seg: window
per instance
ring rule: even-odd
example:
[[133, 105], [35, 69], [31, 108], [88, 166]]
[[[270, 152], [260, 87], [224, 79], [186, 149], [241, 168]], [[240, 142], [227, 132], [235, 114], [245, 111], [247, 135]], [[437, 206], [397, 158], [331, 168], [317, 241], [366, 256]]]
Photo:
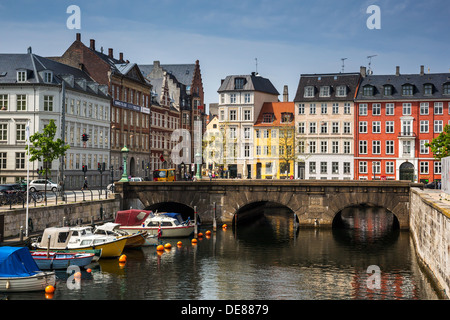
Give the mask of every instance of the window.
[[372, 141], [372, 153], [375, 154], [381, 154], [381, 141]]
[[244, 103], [251, 103], [251, 94], [249, 93], [245, 93], [244, 96]]
[[412, 132], [412, 121], [410, 120], [402, 120], [402, 129], [401, 134], [405, 136], [410, 136]]
[[243, 89], [244, 83], [244, 78], [235, 78], [235, 89]]
[[250, 146], [246, 144], [244, 147], [244, 157], [248, 158], [249, 156], [250, 158]]
[[8, 125], [5, 123], [1, 124], [0, 125], [0, 141], [4, 141], [3, 142], [7, 141], [7, 135]]
[[303, 104], [299, 104], [298, 107], [298, 114], [300, 115], [305, 114], [305, 105]]
[[316, 114], [316, 104], [310, 104], [310, 114]]
[[5, 152], [0, 152], [0, 169], [6, 169], [7, 167], [7, 153]]
[[314, 134], [317, 133], [316, 130], [316, 122], [310, 122], [309, 125], [309, 132], [310, 134]]
[[394, 103], [386, 103], [386, 115], [394, 115], [394, 107], [395, 107]]
[[339, 114], [339, 104], [337, 103], [333, 103], [332, 106], [332, 114]]
[[309, 162], [309, 173], [311, 174], [315, 174], [316, 172], [316, 162]]
[[386, 162], [386, 174], [394, 174], [394, 163], [393, 161], [390, 161]]
[[350, 103], [346, 102], [348, 103], [344, 103], [344, 114], [351, 114]]
[[429, 103], [427, 102], [422, 102], [424, 103], [420, 103], [420, 115], [428, 115], [429, 113]]
[[309, 153], [316, 153], [316, 141], [311, 141], [309, 144]]
[[385, 88], [384, 89], [383, 92], [385, 96], [391, 96], [393, 91], [392, 89], [393, 89], [391, 85], [387, 85], [383, 87]]
[[17, 100], [17, 111], [26, 111], [27, 109], [27, 104], [26, 95], [18, 95], [16, 96]]
[[403, 156], [410, 156], [411, 154], [411, 141], [403, 141]]
[[251, 120], [251, 110], [244, 110], [244, 120], [247, 121]]
[[386, 133], [394, 133], [394, 121], [386, 121]]
[[25, 169], [25, 152], [16, 152], [16, 164], [15, 168], [18, 169]]
[[429, 140], [420, 140], [420, 154], [428, 154], [429, 152], [429, 148], [425, 145], [430, 142], [429, 141]]
[[25, 82], [27, 79], [27, 72], [25, 71], [17, 71], [17, 82]]
[[244, 138], [246, 139], [250, 139], [250, 129], [252, 128], [246, 127], [244, 129]]
[[413, 85], [407, 84], [406, 84], [402, 86], [402, 95], [410, 95], [408, 96], [413, 95]]
[[304, 154], [305, 152], [305, 141], [300, 141], [298, 142], [299, 152], [300, 154]]
[[269, 130], [264, 129], [263, 131], [262, 129], [263, 134], [263, 138], [267, 138], [265, 139], [269, 138]]
[[373, 96], [374, 92], [374, 88], [372, 86], [368, 85], [368, 86], [363, 87], [363, 95], [366, 96]]
[[323, 134], [327, 134], [328, 132], [328, 123], [326, 122], [321, 122], [321, 133]]
[[420, 162], [420, 173], [423, 174], [428, 174], [429, 172], [429, 162], [425, 161], [421, 161], [423, 162]]
[[314, 87], [312, 86], [307, 86], [306, 88], [305, 86], [304, 97], [314, 97]]
[[367, 104], [359, 104], [359, 115], [363, 116], [367, 115]]
[[329, 97], [330, 95], [330, 87], [328, 86], [323, 86], [321, 87], [320, 88], [320, 94], [319, 92], [320, 97]]
[[230, 129], [229, 127], [229, 138], [231, 139], [235, 139], [236, 137], [236, 129], [235, 127], [231, 127]]
[[26, 135], [25, 130], [26, 126], [25, 124], [21, 124], [17, 123], [16, 126], [16, 140], [19, 141], [25, 141], [26, 139]]
[[434, 114], [439, 115], [443, 114], [443, 103], [441, 102], [435, 102], [434, 105]]
[[0, 94], [0, 110], [8, 110], [8, 95], [6, 94]]
[[443, 121], [441, 120], [435, 120], [434, 123], [434, 133], [439, 133], [443, 131]]
[[338, 154], [339, 152], [339, 142], [337, 141], [332, 141], [332, 153], [334, 154]]
[[449, 95], [450, 93], [450, 84], [446, 83], [445, 85], [444, 83], [443, 90], [443, 94]]
[[52, 72], [47, 71], [45, 72], [44, 73], [44, 82], [47, 83], [51, 83], [52, 81]]
[[236, 103], [236, 94], [230, 94], [230, 103]]
[[[223, 121], [225, 120], [225, 112], [226, 111], [222, 110], [220, 112], [220, 120]], [[184, 117], [184, 114], [183, 115]]]
[[381, 122], [379, 121], [373, 121], [372, 124], [372, 133], [381, 133]]
[[327, 145], [328, 147], [327, 141], [321, 141], [321, 153], [325, 153], [329, 152], [327, 150]]
[[338, 86], [337, 89], [337, 96], [339, 97], [343, 97], [347, 95], [347, 90], [346, 86]]
[[327, 162], [320, 162], [320, 173], [322, 174], [326, 174], [327, 172]]
[[351, 152], [351, 142], [349, 141], [344, 141], [344, 154], [350, 154]]
[[53, 96], [49, 96], [48, 95], [44, 96], [44, 111], [53, 111]]
[[350, 134], [351, 132], [351, 122], [344, 122], [344, 134]]
[[360, 121], [359, 124], [359, 133], [367, 133], [367, 121]]
[[293, 121], [294, 117], [293, 113], [285, 112], [284, 111], [281, 115], [281, 122], [284, 123], [289, 123]]
[[389, 140], [387, 141], [386, 142], [386, 154], [394, 154], [394, 141]]
[[339, 172], [339, 163], [337, 162], [332, 162], [332, 174], [338, 174]]
[[433, 85], [431, 84], [424, 84], [424, 95], [432, 95], [433, 93]]
[[411, 115], [411, 103], [403, 103], [403, 115]]
[[428, 133], [429, 131], [429, 121], [427, 120], [421, 120], [420, 123], [420, 132], [423, 133]]
[[377, 161], [374, 161], [372, 164], [373, 174], [380, 174], [381, 172], [381, 162]]
[[232, 121], [237, 120], [237, 110], [230, 110], [230, 119], [229, 117], [230, 121]]
[[381, 115], [381, 104], [372, 104], [372, 115]]
[[322, 103], [321, 106], [321, 114], [327, 114], [327, 105], [326, 103]]
[[305, 123], [303, 122], [299, 122], [298, 125], [298, 133], [301, 134], [305, 134]]
[[359, 164], [359, 173], [364, 174], [368, 173], [367, 172], [367, 162], [365, 161], [360, 161]]
[[332, 133], [334, 134], [338, 134], [339, 132], [339, 122], [332, 122]]
[[351, 163], [349, 162], [344, 162], [343, 165], [343, 173], [346, 174], [350, 174], [351, 172]]
[[434, 162], [434, 173], [437, 174], [441, 174], [441, 168], [442, 170], [441, 163], [442, 162]]
[[264, 113], [263, 116], [263, 121], [261, 122], [266, 123], [272, 123], [274, 119], [274, 114], [272, 113]]
[[367, 154], [367, 141], [359, 141], [359, 153], [362, 154]]

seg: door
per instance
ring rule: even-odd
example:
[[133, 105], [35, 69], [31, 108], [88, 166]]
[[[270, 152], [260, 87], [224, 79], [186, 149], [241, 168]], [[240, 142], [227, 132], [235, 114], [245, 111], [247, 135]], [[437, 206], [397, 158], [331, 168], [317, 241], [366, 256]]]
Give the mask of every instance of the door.
[[257, 179], [261, 179], [261, 168], [262, 164], [258, 162], [256, 165], [256, 177]]
[[414, 166], [412, 163], [408, 162], [404, 162], [400, 167], [400, 180], [408, 180], [414, 182], [414, 170], [415, 172]]
[[251, 179], [251, 164], [247, 164], [247, 178], [250, 179]]
[[302, 162], [298, 164], [298, 178], [301, 179], [305, 179], [305, 162]]

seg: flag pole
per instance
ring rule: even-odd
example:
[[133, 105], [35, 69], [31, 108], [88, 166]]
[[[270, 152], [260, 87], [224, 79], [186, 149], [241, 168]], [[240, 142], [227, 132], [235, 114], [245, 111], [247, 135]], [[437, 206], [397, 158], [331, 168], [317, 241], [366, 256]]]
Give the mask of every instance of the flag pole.
[[29, 229], [28, 219], [29, 215], [29, 167], [30, 151], [29, 153], [30, 145], [30, 121], [28, 120], [26, 127], [26, 136], [28, 149], [27, 147], [28, 154], [27, 163], [27, 174], [26, 193], [27, 197], [26, 202], [26, 237], [28, 237]]

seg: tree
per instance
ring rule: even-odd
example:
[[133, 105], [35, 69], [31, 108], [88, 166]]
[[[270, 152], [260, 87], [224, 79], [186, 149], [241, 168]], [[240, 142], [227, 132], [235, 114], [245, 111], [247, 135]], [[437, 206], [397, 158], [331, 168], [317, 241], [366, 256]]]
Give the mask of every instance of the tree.
[[[51, 119], [48, 125], [45, 126], [42, 133], [37, 132], [29, 137], [31, 145], [24, 148], [27, 150], [27, 154], [31, 156], [29, 160], [31, 162], [38, 160], [43, 162], [43, 168], [39, 172], [40, 174], [45, 175], [46, 180], [48, 179], [48, 175], [51, 174], [51, 163], [55, 160], [65, 155], [66, 151], [71, 147], [69, 145], [65, 145], [64, 141], [59, 138], [55, 140], [55, 137], [57, 128], [55, 123], [53, 119]], [[47, 185], [45, 183], [45, 200], [46, 198]]]
[[434, 138], [431, 142], [432, 143], [426, 143], [425, 146], [430, 147], [435, 159], [439, 160], [450, 155], [450, 125], [445, 125], [444, 130], [444, 131], [440, 133], [438, 137]]

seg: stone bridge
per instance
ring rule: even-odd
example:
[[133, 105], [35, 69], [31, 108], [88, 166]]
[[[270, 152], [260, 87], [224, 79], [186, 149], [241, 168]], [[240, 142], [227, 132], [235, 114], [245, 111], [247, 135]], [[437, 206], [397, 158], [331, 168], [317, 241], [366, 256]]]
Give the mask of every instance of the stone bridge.
[[157, 210], [161, 211], [174, 210], [173, 206], [184, 212], [185, 217], [190, 216], [192, 220], [195, 207], [201, 223], [212, 223], [215, 216], [217, 222], [230, 224], [245, 218], [253, 208], [268, 202], [289, 208], [298, 218], [299, 226], [331, 226], [336, 215], [343, 209], [354, 206], [365, 206], [382, 207], [390, 211], [397, 218], [400, 229], [409, 229], [409, 215], [410, 191], [411, 187], [423, 188], [423, 184], [416, 184], [406, 181], [305, 180], [220, 180], [192, 182], [188, 181], [164, 182], [132, 182], [116, 183], [116, 191], [120, 196], [122, 209], [132, 208]]

